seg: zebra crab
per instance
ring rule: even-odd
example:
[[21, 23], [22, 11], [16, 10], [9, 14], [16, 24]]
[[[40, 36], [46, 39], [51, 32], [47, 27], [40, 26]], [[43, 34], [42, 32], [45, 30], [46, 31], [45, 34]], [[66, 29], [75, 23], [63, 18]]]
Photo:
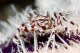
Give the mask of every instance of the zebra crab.
[[[34, 17], [32, 13], [27, 13], [31, 16], [29, 17], [28, 18], [30, 22], [28, 23], [24, 22], [22, 23], [20, 28], [18, 28], [18, 32], [23, 34], [19, 36], [25, 41], [29, 40], [33, 42], [32, 40], [34, 39], [33, 35], [34, 37], [33, 33], [34, 35], [34, 30], [35, 32], [37, 35], [36, 35], [38, 40], [43, 39], [38, 37], [46, 37], [45, 40], [48, 40], [48, 37], [52, 35], [52, 39], [53, 41], [55, 35], [55, 40], [58, 42], [63, 42], [61, 41], [60, 40], [57, 35], [59, 35], [63, 40], [64, 38], [64, 42], [65, 40], [69, 45], [69, 41], [67, 40], [71, 40], [75, 42], [79, 42], [75, 40], [79, 40], [80, 41], [79, 37], [80, 39], [79, 35], [80, 33], [78, 32], [80, 32], [78, 28], [79, 28], [78, 24], [77, 24], [72, 21], [68, 21], [68, 19], [69, 13], [63, 13], [61, 12], [57, 13], [59, 12], [54, 12], [53, 16], [52, 18], [48, 12], [47, 11], [47, 15], [43, 15], [38, 13], [39, 12], [34, 11], [34, 14], [37, 16]], [[30, 36], [31, 40], [29, 38]]]

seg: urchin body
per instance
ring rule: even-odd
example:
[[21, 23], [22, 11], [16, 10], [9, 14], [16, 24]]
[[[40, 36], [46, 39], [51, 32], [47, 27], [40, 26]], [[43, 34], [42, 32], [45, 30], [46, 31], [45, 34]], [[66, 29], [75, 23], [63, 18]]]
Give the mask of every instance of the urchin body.
[[[79, 53], [79, 51], [80, 47], [78, 47], [79, 45], [80, 38], [79, 34], [80, 36], [80, 32], [79, 28], [80, 28], [79, 24], [74, 22], [75, 21], [68, 21], [69, 18], [66, 18], [70, 15], [67, 13], [57, 12], [53, 12], [53, 14], [52, 14], [50, 15], [47, 11], [46, 14], [46, 15], [39, 13], [36, 9], [36, 13], [33, 9], [32, 11], [33, 13], [28, 12], [27, 14], [30, 16], [24, 16], [24, 18], [22, 14], [20, 14], [20, 15], [23, 20], [27, 20], [25, 21], [18, 20], [19, 18], [16, 20], [18, 21], [13, 24], [10, 19], [9, 22], [11, 22], [11, 25], [14, 25], [14, 28], [16, 25], [16, 33], [12, 33], [10, 34], [14, 36], [11, 38], [11, 39], [13, 43], [10, 42], [10, 47], [14, 47], [15, 48], [14, 44], [15, 46], [16, 44], [17, 50], [13, 49], [17, 52], [21, 52], [26, 53], [26, 52], [31, 53], [29, 52], [33, 53], [33, 52], [40, 53], [44, 53], [45, 50], [45, 53], [53, 53], [51, 52], [60, 53], [58, 52], [65, 53], [67, 51], [69, 53], [73, 53], [72, 49], [73, 50], [75, 49], [76, 51], [75, 52]], [[31, 45], [33, 49], [32, 48], [32, 52], [30, 51], [31, 49], [29, 49], [29, 46]], [[4, 51], [4, 47], [1, 46], [2, 51]], [[12, 20], [15, 21], [15, 20], [16, 19]], [[51, 16], [52, 15], [53, 15], [53, 17]], [[39, 38], [40, 36], [41, 38]], [[44, 40], [43, 38], [44, 36]], [[42, 40], [40, 39], [42, 38]], [[27, 44], [28, 42], [28, 46]], [[21, 22], [18, 22], [19, 21]], [[20, 24], [17, 24], [18, 23]], [[55, 38], [56, 37], [58, 38]], [[6, 44], [6, 41], [5, 42]], [[76, 46], [76, 49], [75, 48]]]

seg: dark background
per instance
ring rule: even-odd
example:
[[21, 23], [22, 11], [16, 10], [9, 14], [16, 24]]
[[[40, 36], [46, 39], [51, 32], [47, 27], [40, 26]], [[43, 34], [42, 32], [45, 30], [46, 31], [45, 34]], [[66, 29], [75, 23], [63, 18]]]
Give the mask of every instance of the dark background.
[[18, 11], [20, 11], [20, 12], [25, 9], [26, 6], [31, 5], [33, 9], [36, 8], [34, 4], [35, 2], [35, 0], [0, 0], [0, 22], [2, 20], [3, 21], [7, 21], [7, 19], [9, 15], [13, 15], [13, 13], [10, 6], [12, 4], [14, 4]]

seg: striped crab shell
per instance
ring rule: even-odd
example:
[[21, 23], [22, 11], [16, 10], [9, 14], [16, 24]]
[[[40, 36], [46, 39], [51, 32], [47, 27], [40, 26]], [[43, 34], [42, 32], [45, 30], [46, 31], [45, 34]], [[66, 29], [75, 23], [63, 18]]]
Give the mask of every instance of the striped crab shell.
[[[59, 12], [54, 12], [53, 16], [54, 14], [54, 17], [51, 17], [48, 12], [46, 16], [38, 13], [36, 17], [33, 17], [31, 13], [30, 12], [30, 16], [29, 19], [30, 23], [23, 22], [21, 25], [22, 30], [25, 32], [31, 32], [35, 31], [39, 33], [40, 34], [42, 34], [54, 32], [56, 33], [63, 32], [65, 31], [65, 33], [74, 32], [74, 33], [78, 32], [79, 33], [78, 29], [78, 25], [76, 24], [72, 21], [68, 21], [68, 18], [67, 17], [69, 16], [68, 13], [64, 13], [64, 15], [62, 12], [58, 13]], [[18, 31], [20, 31], [19, 29]], [[55, 30], [56, 31], [54, 31], [54, 30]]]

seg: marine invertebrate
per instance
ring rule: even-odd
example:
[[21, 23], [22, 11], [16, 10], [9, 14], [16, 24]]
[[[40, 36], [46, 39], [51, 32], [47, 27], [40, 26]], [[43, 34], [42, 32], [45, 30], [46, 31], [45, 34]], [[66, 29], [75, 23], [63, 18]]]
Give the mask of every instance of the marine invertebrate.
[[[38, 10], [33, 10], [30, 8], [29, 7], [30, 11], [28, 9], [23, 11], [23, 13], [19, 13], [19, 15], [17, 12], [16, 16], [13, 16], [17, 18], [9, 18], [8, 20], [10, 25], [7, 24], [3, 22], [0, 22], [0, 24], [6, 25], [8, 30], [8, 32], [4, 34], [8, 35], [8, 37], [9, 39], [10, 40], [6, 39], [5, 40], [1, 39], [2, 43], [0, 45], [1, 51], [4, 53], [9, 52], [9, 53], [13, 52], [15, 53], [15, 52], [19, 53], [23, 52], [21, 53], [34, 53], [32, 52], [39, 53], [44, 53], [45, 50], [45, 53], [47, 53], [47, 49], [48, 51], [48, 53], [54, 52], [58, 53], [59, 52], [65, 53], [66, 50], [68, 53], [72, 52], [73, 53], [71, 49], [75, 49], [75, 44], [76, 46], [77, 47], [76, 51], [74, 51], [78, 53], [79, 51], [78, 49], [80, 49], [80, 47], [79, 47], [76, 45], [79, 45], [80, 38], [79, 33], [80, 35], [80, 29], [79, 31], [80, 26], [79, 23], [73, 22], [75, 21], [70, 21], [69, 18], [69, 14], [70, 16], [69, 12], [59, 12], [53, 11], [53, 13], [52, 13], [48, 11], [43, 11], [45, 10], [40, 11], [40, 9]], [[12, 30], [12, 26], [13, 28], [15, 30]], [[5, 35], [1, 33], [0, 33], [1, 35]], [[6, 40], [7, 40], [8, 40], [7, 42]], [[44, 12], [46, 13], [43, 13]], [[12, 37], [9, 37], [10, 36]], [[10, 50], [7, 50], [8, 49]]]

